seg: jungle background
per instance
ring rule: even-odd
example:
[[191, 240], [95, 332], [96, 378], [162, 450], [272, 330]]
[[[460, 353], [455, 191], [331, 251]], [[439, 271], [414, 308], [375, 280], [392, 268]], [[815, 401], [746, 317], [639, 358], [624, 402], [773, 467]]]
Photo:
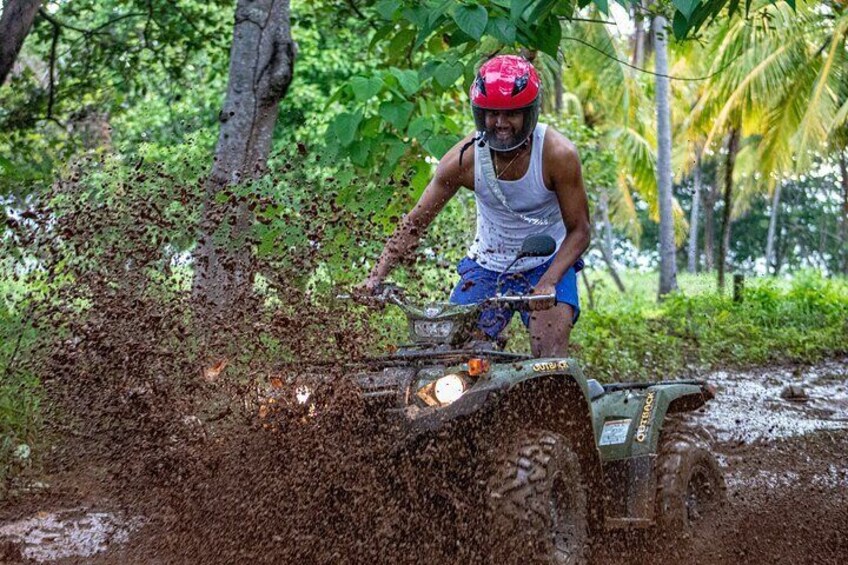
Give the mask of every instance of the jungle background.
[[[591, 376], [603, 381], [670, 378], [718, 367], [814, 362], [848, 353], [848, 9], [842, 2], [529, 0], [429, 1], [384, 0], [70, 1], [3, 0], [0, 27], [0, 188], [4, 214], [0, 291], [0, 492], [5, 496], [24, 478], [51, 467], [63, 438], [108, 438], [79, 459], [119, 448], [148, 449], [137, 437], [191, 414], [213, 426], [256, 411], [244, 398], [293, 366], [337, 367], [355, 357], [387, 350], [405, 331], [398, 313], [372, 311], [338, 302], [335, 297], [363, 280], [392, 230], [421, 194], [441, 156], [474, 127], [466, 94], [478, 65], [494, 53], [521, 53], [533, 59], [545, 82], [542, 121], [552, 124], [578, 146], [591, 207], [593, 237], [579, 285], [584, 312], [573, 333], [573, 354]], [[424, 300], [444, 300], [457, 278], [455, 267], [474, 235], [474, 196], [463, 192], [442, 212], [417, 249], [391, 277]], [[113, 412], [130, 408], [144, 415], [134, 429], [115, 431]], [[511, 349], [528, 345], [519, 324], [511, 326]], [[175, 399], [166, 415], [149, 391]], [[743, 286], [733, 290], [732, 275], [744, 275]]]

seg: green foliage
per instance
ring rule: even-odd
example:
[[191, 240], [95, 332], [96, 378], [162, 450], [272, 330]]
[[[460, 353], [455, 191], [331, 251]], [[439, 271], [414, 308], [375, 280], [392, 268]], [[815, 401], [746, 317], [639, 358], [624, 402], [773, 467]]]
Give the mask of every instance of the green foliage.
[[[0, 194], [11, 193], [21, 197], [50, 183], [59, 168], [74, 156], [114, 143], [141, 142], [156, 139], [179, 139], [185, 132], [214, 123], [214, 106], [226, 87], [219, 79], [225, 75], [232, 22], [232, 0], [209, 2], [186, 0], [167, 2], [82, 0], [47, 4], [36, 18], [19, 58], [23, 70], [0, 88], [0, 128], [6, 133], [0, 141], [0, 153], [7, 157], [0, 173]], [[206, 89], [193, 89], [193, 85], [205, 85]]]
[[33, 340], [34, 331], [30, 326], [26, 315], [27, 309], [26, 293], [28, 289], [13, 276], [12, 263], [4, 260], [0, 265], [2, 276], [0, 280], [0, 500], [9, 479], [31, 465], [36, 456], [36, 447], [40, 426], [40, 392], [38, 379], [28, 371], [21, 369], [21, 360], [27, 356]]
[[804, 273], [793, 280], [781, 283], [773, 279], [748, 279], [742, 302], [707, 291], [692, 293], [696, 284], [702, 289], [713, 282], [687, 278], [680, 282], [689, 287], [687, 294], [677, 292], [659, 305], [652, 302], [655, 284], [630, 289], [631, 294], [593, 310], [585, 310], [572, 335], [577, 347], [576, 356], [584, 363], [587, 373], [603, 380], [659, 380], [675, 377], [694, 369], [731, 366], [746, 366], [785, 362], [808, 363], [848, 352], [848, 280], [826, 279], [814, 273]]
[[[370, 53], [375, 56], [376, 66], [370, 71], [339, 87], [333, 98], [348, 108], [347, 117], [335, 122], [328, 130], [327, 142], [362, 170], [373, 171], [379, 167], [382, 178], [403, 173], [394, 167], [401, 142], [407, 145], [408, 151], [402, 163], [422, 161], [427, 155], [438, 158], [470, 129], [453, 127], [463, 117], [457, 106], [458, 83], [462, 78], [462, 89], [468, 89], [478, 63], [495, 52], [514, 52], [521, 48], [538, 51], [556, 61], [560, 56], [564, 22], [571, 20], [577, 8], [593, 4], [603, 14], [609, 14], [608, 0], [482, 0], [457, 3], [443, 1], [383, 0], [370, 8], [381, 23], [371, 39]], [[705, 25], [709, 18], [716, 18], [726, 6], [728, 0], [675, 0], [667, 7], [673, 16], [675, 33], [681, 38]], [[418, 79], [400, 88], [386, 76], [405, 71]], [[420, 118], [431, 119], [429, 129], [407, 129], [407, 125], [419, 123]], [[737, 11], [738, 2], [730, 2], [730, 15]], [[349, 115], [363, 117], [351, 125]], [[636, 4], [634, 0], [619, 2], [623, 5]], [[351, 138], [362, 139], [362, 143], [352, 144]]]

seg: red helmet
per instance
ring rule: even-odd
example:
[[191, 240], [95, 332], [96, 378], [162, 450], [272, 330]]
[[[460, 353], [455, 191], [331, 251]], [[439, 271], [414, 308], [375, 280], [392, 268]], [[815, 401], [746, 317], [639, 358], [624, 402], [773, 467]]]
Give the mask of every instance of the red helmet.
[[[481, 66], [470, 90], [472, 109], [477, 129], [482, 133], [492, 149], [498, 151], [510, 151], [522, 145], [533, 132], [537, 123], [541, 102], [541, 82], [532, 64], [522, 57], [511, 55], [503, 55], [492, 58]], [[521, 111], [523, 119], [520, 129], [511, 132], [506, 128], [496, 130], [492, 119], [487, 127], [486, 118], [487, 110]]]

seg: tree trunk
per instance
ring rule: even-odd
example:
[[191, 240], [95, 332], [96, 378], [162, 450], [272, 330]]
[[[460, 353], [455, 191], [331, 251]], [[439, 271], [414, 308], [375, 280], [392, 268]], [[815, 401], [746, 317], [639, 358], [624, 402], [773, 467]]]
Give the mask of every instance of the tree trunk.
[[640, 2], [632, 7], [632, 11], [634, 23], [633, 52], [631, 60], [631, 64], [641, 69], [644, 67], [646, 42], [646, 33], [644, 27], [644, 17], [642, 13], [642, 3]]
[[23, 43], [31, 28], [32, 24], [41, 4], [41, 0], [6, 0], [0, 20], [0, 86], [4, 83], [16, 60]]
[[739, 147], [739, 129], [735, 126], [731, 131], [728, 139], [725, 169], [724, 174], [724, 202], [722, 230], [722, 236], [719, 250], [718, 273], [718, 285], [720, 292], [723, 292], [725, 280], [725, 275], [731, 235], [731, 216], [733, 200], [733, 173], [735, 165], [735, 160]]
[[688, 271], [693, 274], [697, 273], [698, 261], [698, 230], [699, 212], [701, 193], [701, 152], [699, 147], [696, 151], [696, 162], [694, 174], [694, 182], [692, 206], [690, 216], [690, 227], [688, 253]]
[[840, 246], [842, 254], [842, 273], [848, 276], [848, 163], [846, 163], [845, 149], [840, 149], [839, 154], [839, 162], [843, 195], [842, 215], [840, 225]]
[[563, 109], [563, 98], [564, 94], [563, 81], [563, 71], [562, 67], [563, 63], [558, 57], [554, 77], [555, 86], [554, 95], [554, 109], [557, 116], [561, 116]]
[[[233, 40], [231, 48], [228, 89], [222, 111], [219, 115], [220, 127], [213, 168], [207, 181], [198, 246], [195, 255], [196, 269], [194, 283], [195, 296], [213, 307], [219, 313], [228, 311], [251, 283], [253, 275], [250, 263], [250, 250], [245, 240], [250, 224], [250, 215], [245, 200], [230, 197], [222, 204], [218, 195], [226, 188], [256, 179], [265, 174], [279, 102], [285, 95], [293, 77], [296, 44], [291, 40], [289, 0], [239, 0], [236, 8]], [[221, 234], [221, 228], [230, 233]]]
[[657, 134], [658, 144], [657, 167], [660, 219], [660, 273], [659, 296], [661, 297], [677, 289], [676, 274], [676, 251], [674, 237], [674, 227], [671, 162], [671, 133], [669, 99], [669, 81], [667, 77], [668, 71], [668, 59], [666, 29], [668, 21], [661, 15], [657, 15], [653, 23], [654, 42], [656, 53], [656, 74]]
[[610, 220], [609, 213], [608, 194], [606, 189], [601, 189], [599, 201], [599, 208], [602, 218], [604, 229], [603, 238], [602, 236], [600, 246], [603, 258], [614, 282], [621, 293], [625, 293], [626, 289], [617, 271], [612, 252], [612, 226]]
[[785, 229], [778, 229], [775, 238], [775, 266], [774, 271], [776, 277], [779, 274], [782, 266], [784, 254], [784, 235], [786, 230]]
[[703, 247], [705, 260], [704, 267], [705, 271], [712, 272], [714, 268], [714, 263], [715, 219], [715, 205], [717, 194], [715, 187], [710, 186], [703, 191], [704, 207], [704, 243]]
[[770, 269], [775, 276], [777, 273], [775, 255], [775, 236], [780, 204], [780, 198], [782, 187], [782, 182], [778, 181], [776, 185], [773, 196], [772, 205], [767, 236], [766, 255], [766, 262], [767, 274]]

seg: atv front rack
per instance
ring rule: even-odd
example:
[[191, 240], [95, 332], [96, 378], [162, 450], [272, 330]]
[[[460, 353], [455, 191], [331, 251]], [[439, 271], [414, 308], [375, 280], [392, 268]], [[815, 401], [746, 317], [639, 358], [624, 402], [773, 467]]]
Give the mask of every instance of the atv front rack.
[[363, 359], [363, 363], [389, 366], [413, 363], [419, 361], [423, 362], [454, 363], [460, 363], [474, 357], [503, 362], [513, 362], [526, 361], [532, 359], [531, 355], [487, 349], [468, 348], [470, 349], [455, 349], [440, 351], [427, 350], [417, 351], [401, 350], [394, 354], [385, 356], [369, 357]]

